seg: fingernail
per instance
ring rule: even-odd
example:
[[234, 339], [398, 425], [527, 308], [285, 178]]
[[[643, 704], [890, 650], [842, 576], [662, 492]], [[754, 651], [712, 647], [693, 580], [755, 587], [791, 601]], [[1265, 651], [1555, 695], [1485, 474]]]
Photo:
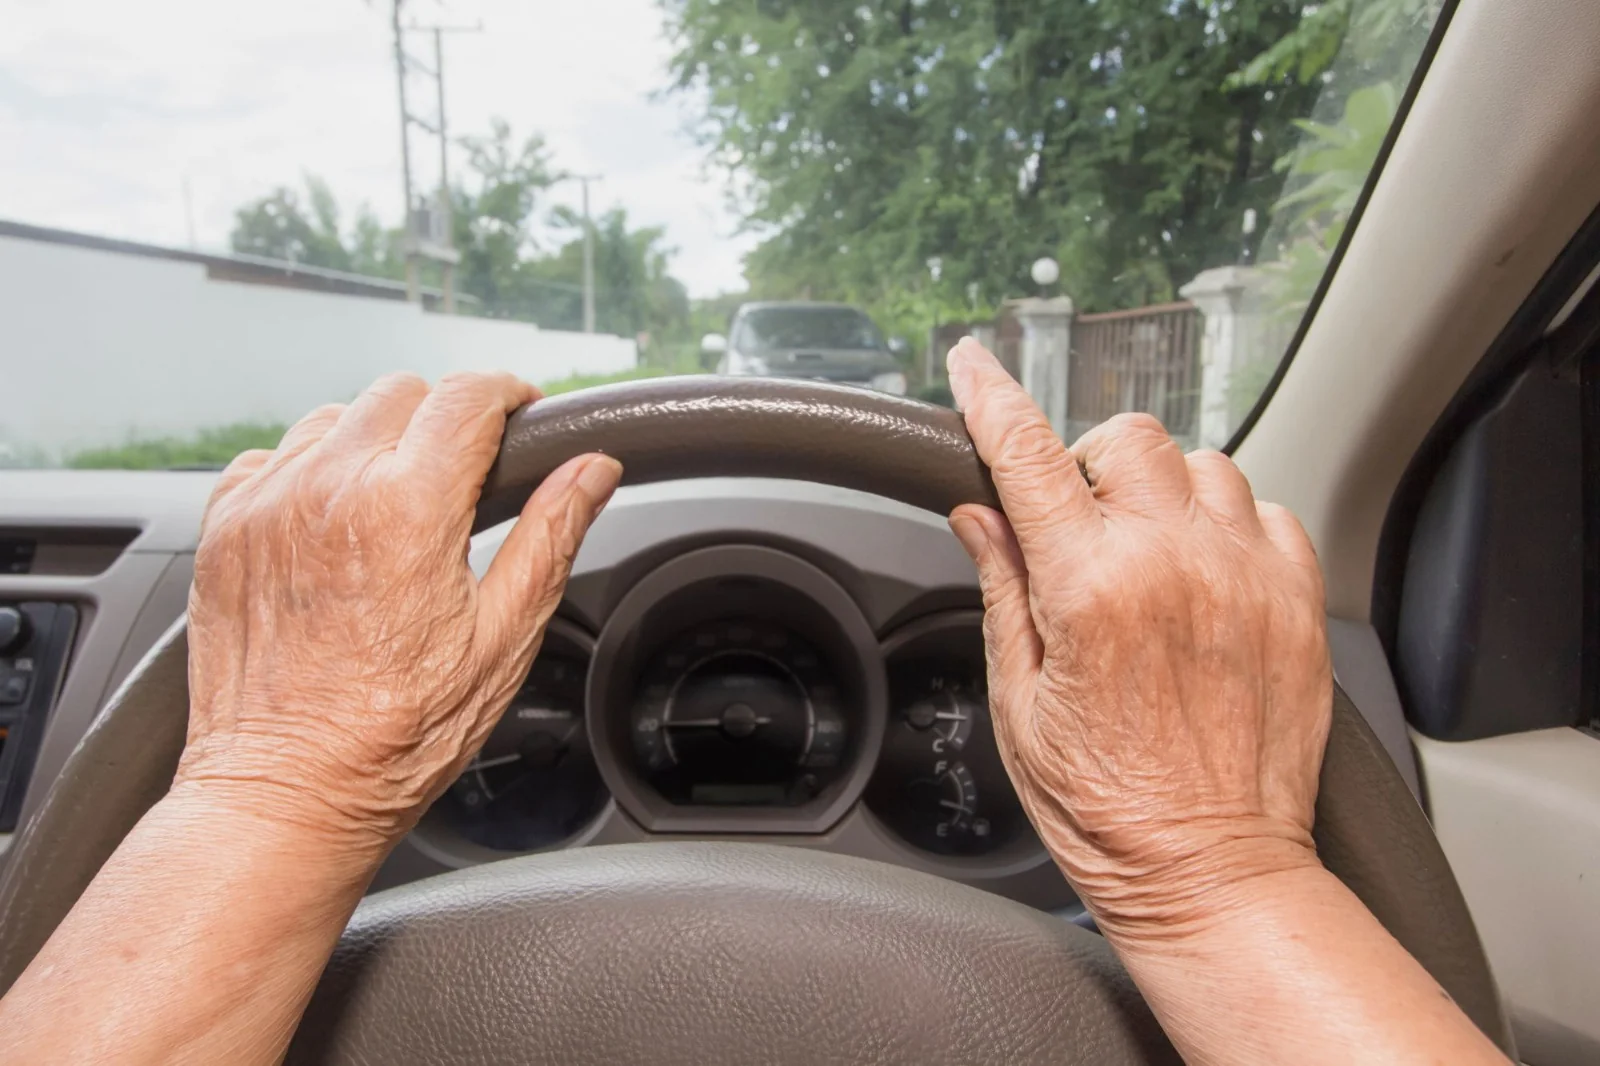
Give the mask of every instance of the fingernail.
[[577, 486], [591, 502], [596, 513], [608, 502], [620, 479], [622, 471], [621, 464], [611, 456], [597, 455], [582, 467], [577, 478]]
[[973, 354], [968, 350], [970, 345], [975, 345], [976, 341], [968, 337], [958, 342], [947, 354], [947, 369], [952, 395], [959, 409], [965, 409], [972, 390], [971, 375]]
[[982, 529], [976, 520], [965, 514], [955, 514], [950, 517], [949, 524], [953, 532], [967, 553], [974, 561], [978, 560], [986, 546], [986, 539]]

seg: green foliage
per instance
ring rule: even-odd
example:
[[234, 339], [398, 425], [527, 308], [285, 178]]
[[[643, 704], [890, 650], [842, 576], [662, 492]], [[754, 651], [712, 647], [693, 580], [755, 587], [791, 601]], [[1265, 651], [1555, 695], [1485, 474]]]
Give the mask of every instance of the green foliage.
[[1328, 91], [1320, 109], [1328, 118], [1295, 122], [1303, 136], [1295, 149], [1278, 159], [1275, 169], [1286, 174], [1285, 192], [1275, 204], [1276, 224], [1262, 253], [1267, 275], [1265, 311], [1280, 322], [1302, 317], [1350, 220], [1398, 110], [1402, 81], [1412, 71], [1439, 8], [1439, 0], [1331, 0], [1302, 20], [1301, 26], [1241, 72], [1240, 78], [1258, 83], [1321, 82]]
[[1293, 176], [1305, 178], [1277, 202], [1278, 209], [1293, 208], [1299, 222], [1333, 219], [1346, 221], [1352, 213], [1399, 105], [1399, 92], [1392, 82], [1382, 82], [1354, 91], [1346, 102], [1341, 120], [1334, 125], [1305, 120], [1295, 123], [1307, 136], [1300, 149], [1284, 160], [1284, 168]]
[[[684, 285], [670, 274], [671, 249], [664, 246], [665, 230], [660, 227], [629, 229], [626, 212], [616, 208], [595, 219], [594, 249], [597, 329], [623, 336], [650, 335], [646, 345], [688, 337], [690, 302]], [[567, 323], [567, 328], [578, 328], [582, 321], [582, 288], [583, 234], [581, 217], [563, 208], [553, 213], [552, 222], [573, 235], [552, 256], [526, 264], [536, 286], [531, 295], [541, 308], [539, 320], [545, 323]]]
[[307, 176], [305, 180], [308, 203], [303, 208], [298, 192], [282, 186], [268, 195], [237, 210], [230, 244], [235, 252], [345, 271], [352, 270], [352, 257], [343, 244], [339, 229], [339, 212], [331, 192], [321, 179]]
[[451, 191], [453, 242], [461, 257], [456, 279], [461, 291], [478, 297], [480, 313], [553, 325], [541, 303], [531, 266], [539, 250], [531, 233], [540, 196], [554, 183], [557, 173], [541, 137], [533, 136], [516, 145], [508, 125], [502, 120], [494, 120], [490, 136], [465, 139], [469, 159], [467, 179]]
[[547, 396], [551, 396], [593, 387], [628, 381], [666, 376], [674, 372], [670, 368], [642, 366], [606, 375], [576, 375], [542, 386], [541, 391]]
[[[540, 136], [517, 140], [506, 122], [495, 120], [488, 135], [463, 139], [468, 161], [463, 177], [451, 191], [452, 241], [461, 258], [456, 270], [456, 289], [473, 300], [461, 303], [462, 312], [534, 322], [549, 329], [578, 329], [582, 327], [583, 230], [581, 218], [566, 209], [543, 213], [548, 189], [563, 177]], [[235, 251], [380, 277], [400, 279], [405, 271], [403, 231], [385, 226], [364, 207], [346, 232], [338, 204], [325, 183], [307, 176], [304, 194], [284, 186], [237, 210], [231, 244]], [[659, 362], [673, 360], [658, 351], [689, 340], [691, 309], [685, 288], [670, 272], [672, 253], [661, 227], [630, 228], [625, 212], [611, 209], [594, 220], [596, 325], [599, 330], [629, 337], [649, 335], [643, 349]], [[555, 249], [541, 248], [535, 237], [540, 221], [554, 227], [563, 240]], [[422, 263], [418, 276], [424, 285], [438, 286], [442, 280], [438, 264]]]
[[1353, 0], [1327, 0], [1319, 6], [1307, 8], [1297, 26], [1224, 82], [1225, 88], [1234, 89], [1292, 81], [1304, 84], [1309, 83], [1328, 68], [1338, 53], [1349, 27]]
[[289, 427], [279, 424], [239, 423], [200, 431], [193, 438], [168, 437], [132, 439], [122, 446], [84, 450], [66, 456], [63, 465], [71, 468], [145, 470], [191, 467], [222, 467], [244, 450], [274, 448]]
[[1188, 0], [967, 0], [961, 3], [768, 0], [758, 4], [663, 0], [675, 42], [674, 83], [709, 100], [704, 133], [716, 161], [737, 174], [743, 214], [766, 238], [747, 262], [747, 275], [756, 294], [841, 298], [873, 309], [891, 330], [895, 320], [970, 316], [1032, 289], [1026, 270], [1038, 255], [1053, 254], [1062, 264], [1062, 287], [1085, 309], [1132, 306], [1165, 298], [1202, 268], [1238, 259], [1243, 211], [1269, 211], [1280, 180], [1271, 168], [1297, 135], [1291, 122], [1309, 112], [1317, 86], [1223, 88], [1226, 79], [1293, 30], [1310, 5], [1299, 0], [1240, 0], [1227, 6]]

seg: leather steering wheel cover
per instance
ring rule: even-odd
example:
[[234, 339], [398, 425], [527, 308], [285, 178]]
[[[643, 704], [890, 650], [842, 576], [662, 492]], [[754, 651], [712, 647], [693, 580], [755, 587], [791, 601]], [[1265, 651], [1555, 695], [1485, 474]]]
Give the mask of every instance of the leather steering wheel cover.
[[498, 458], [483, 488], [475, 532], [516, 516], [533, 488], [567, 459], [590, 452], [605, 452], [622, 462], [624, 485], [713, 476], [752, 476], [805, 480], [864, 491], [945, 515], [961, 503], [973, 502], [999, 508], [999, 498], [957, 411], [882, 393], [811, 381], [694, 376], [641, 380], [558, 395], [521, 408], [511, 416]]
[[[441, 1028], [427, 1047], [379, 1043], [385, 1030], [417, 1036], [408, 1016], [445, 1000], [431, 991], [432, 973], [387, 965], [386, 958], [427, 958], [441, 973], [465, 959], [464, 973], [482, 972], [473, 988], [508, 1009], [529, 1010], [527, 984], [496, 986], [513, 964], [557, 978], [571, 958], [533, 959], [525, 954], [530, 944], [473, 917], [505, 894], [504, 879], [551, 882], [521, 891], [528, 906], [571, 899], [570, 887], [600, 876], [662, 885], [687, 868], [666, 853], [689, 845], [653, 844], [640, 849], [589, 849], [458, 871], [434, 886], [408, 886], [364, 900], [341, 945], [297, 1049], [317, 1033], [372, 1053], [365, 1061], [414, 1061], [436, 1050], [488, 1049], [475, 1034], [454, 1032], [452, 1018], [430, 1012], [430, 1024]], [[0, 993], [10, 988], [132, 826], [169, 787], [186, 734], [188, 701], [186, 633], [179, 622], [123, 683], [74, 752], [35, 816], [13, 842], [0, 883]], [[1509, 1031], [1482, 947], [1455, 879], [1425, 817], [1382, 747], [1341, 689], [1335, 689], [1332, 729], [1320, 781], [1315, 835], [1324, 861], [1497, 1044], [1513, 1053]], [[820, 853], [796, 852], [784, 856], [835, 887], [832, 906], [841, 916], [857, 906], [882, 906], [881, 891], [914, 893], [934, 913], [947, 913], [946, 891], [981, 898], [984, 927], [1044, 941], [1014, 950], [1071, 953], [1071, 982], [1094, 982], [1107, 1012], [1091, 1032], [1116, 1034], [1118, 1054], [1139, 1049], [1147, 1058], [1118, 1059], [1084, 1048], [1095, 1061], [1156, 1061], [1164, 1051], [1142, 1042], [1142, 1015], [1120, 1006], [1120, 970], [1106, 973], [1088, 952], [1103, 950], [1072, 934], [1062, 941], [1045, 915], [1023, 923], [1003, 901], [885, 867], [874, 875]], [[862, 404], [845, 422], [880, 429], [852, 436], [891, 458], [848, 459], [830, 447], [812, 446], [816, 468], [783, 467], [790, 475], [877, 491], [857, 475], [922, 470], [934, 454], [961, 457], [939, 430], [880, 437], [923, 406], [894, 400], [895, 417], [884, 420], [881, 396], [805, 384], [833, 404]], [[485, 501], [517, 509], [542, 475], [567, 456], [594, 449], [585, 403], [566, 406], [565, 422], [520, 418], [507, 440]], [[1063, 1012], [1067, 973], [1051, 977], [1029, 967], [980, 984], [974, 966], [961, 988], [990, 1002], [986, 1024], [998, 1047], [1050, 1030], [1052, 1012]], [[651, 477], [754, 473], [740, 457], [724, 453], [725, 465], [705, 461], [694, 415], [673, 385], [668, 410], [682, 423], [674, 434], [627, 433], [614, 455], [653, 443]], [[597, 1027], [623, 1027], [639, 1002], [671, 992], [644, 956], [637, 970], [619, 969], [585, 1016]], [[937, 491], [909, 488], [880, 494], [940, 510], [965, 501], [989, 502], [987, 479], [972, 480], [970, 466], [942, 478]], [[745, 1012], [736, 997], [694, 1023], [712, 1025], [698, 1049], [700, 1060], [716, 1061], [714, 1035], [768, 1023]], [[925, 923], [895, 923], [906, 957], [939, 957]], [[928, 1061], [899, 1058], [878, 1029], [848, 1033], [871, 1061]], [[614, 391], [635, 411], [660, 409], [647, 399], [666, 382], [647, 382]], [[614, 959], [630, 957], [602, 923], [585, 940]], [[438, 909], [445, 908], [463, 923], [431, 953]], [[707, 953], [701, 976], [712, 977], [731, 957]], [[533, 1053], [527, 1047], [496, 1050], [494, 1054], [526, 1062]], [[702, 457], [673, 474], [673, 456], [681, 452]], [[767, 426], [740, 418], [746, 434], [759, 436]], [[847, 983], [836, 986], [838, 995], [868, 995]], [[737, 395], [773, 387], [740, 382]], [[1059, 1062], [1065, 1048], [1040, 1044]], [[747, 416], [761, 405], [734, 403]], [[583, 1062], [574, 1046], [562, 1060]], [[870, 994], [900, 997], [893, 987]]]

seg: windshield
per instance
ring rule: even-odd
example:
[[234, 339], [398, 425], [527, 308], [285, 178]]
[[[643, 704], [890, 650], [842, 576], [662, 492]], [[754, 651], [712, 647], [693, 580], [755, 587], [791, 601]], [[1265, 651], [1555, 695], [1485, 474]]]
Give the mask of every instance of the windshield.
[[882, 350], [886, 345], [877, 328], [865, 314], [851, 309], [831, 308], [761, 308], [746, 313], [739, 318], [733, 341], [741, 350], [764, 351], [805, 348]]
[[601, 0], [535, 5], [521, 0], [298, 0], [242, 5], [195, 0], [9, 4], [0, 52], [0, 337], [7, 403], [0, 410], [0, 466], [160, 468], [221, 465], [243, 448], [270, 447], [294, 419], [324, 402], [347, 401], [385, 370], [509, 369], [552, 392], [658, 374], [781, 372], [782, 365], [724, 355], [715, 336], [745, 303], [818, 301], [852, 309], [747, 311], [734, 345], [885, 348], [901, 366], [872, 385], [948, 404], [942, 357], [958, 337], [975, 333], [1032, 389], [1068, 439], [1120, 410], [1151, 411], [1187, 446], [1225, 444], [1266, 387], [1346, 227], [1439, 9], [1441, 0], [906, 0], [819, 4], [797, 0]]

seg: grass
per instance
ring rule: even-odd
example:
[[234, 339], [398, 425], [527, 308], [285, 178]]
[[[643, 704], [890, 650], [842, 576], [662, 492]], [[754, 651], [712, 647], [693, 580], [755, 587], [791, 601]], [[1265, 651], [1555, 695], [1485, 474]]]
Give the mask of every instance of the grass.
[[282, 424], [239, 423], [203, 430], [191, 438], [163, 437], [131, 440], [120, 446], [91, 449], [69, 454], [63, 464], [69, 468], [143, 470], [166, 469], [189, 467], [207, 468], [224, 466], [241, 452], [253, 449], [270, 449], [276, 446], [288, 427]]
[[574, 375], [564, 379], [541, 386], [541, 390], [547, 397], [580, 390], [585, 388], [670, 375], [681, 371], [669, 368], [644, 366], [606, 375]]

